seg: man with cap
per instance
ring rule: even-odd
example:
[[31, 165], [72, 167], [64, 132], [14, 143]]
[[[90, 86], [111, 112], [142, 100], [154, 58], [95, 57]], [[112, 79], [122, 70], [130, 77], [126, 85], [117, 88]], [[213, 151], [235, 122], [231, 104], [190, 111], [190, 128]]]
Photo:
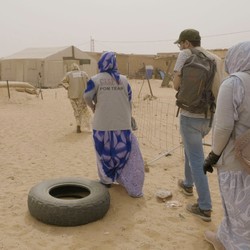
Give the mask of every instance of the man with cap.
[[[181, 109], [180, 114], [180, 131], [184, 147], [185, 155], [184, 175], [184, 179], [178, 180], [178, 186], [185, 195], [189, 196], [193, 196], [193, 185], [195, 185], [198, 196], [197, 203], [193, 204], [188, 204], [186, 208], [188, 211], [206, 221], [211, 221], [211, 214], [212, 206], [207, 176], [204, 174], [203, 169], [204, 156], [202, 138], [210, 132], [210, 117], [205, 118], [203, 114], [197, 114]], [[174, 69], [174, 87], [177, 92], [179, 90], [181, 81], [181, 74], [182, 68], [186, 61], [191, 55], [192, 53], [190, 49], [194, 48], [205, 54], [206, 56], [215, 60], [217, 69], [213, 82], [212, 90], [216, 99], [222, 76], [222, 62], [220, 58], [201, 47], [201, 38], [198, 30], [192, 29], [186, 29], [181, 32], [177, 41], [175, 42], [179, 47], [181, 51], [178, 56]]]

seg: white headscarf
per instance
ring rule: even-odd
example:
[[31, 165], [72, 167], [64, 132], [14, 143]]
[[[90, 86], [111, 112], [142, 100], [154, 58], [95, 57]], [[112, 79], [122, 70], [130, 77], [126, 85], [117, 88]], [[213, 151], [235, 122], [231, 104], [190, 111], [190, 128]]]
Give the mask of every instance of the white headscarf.
[[[234, 73], [241, 72], [250, 71], [250, 41], [245, 41], [247, 42], [242, 42], [235, 45], [228, 50], [225, 60], [225, 71], [230, 75]], [[233, 97], [234, 117], [235, 121], [239, 121], [238, 111], [237, 111], [243, 99], [245, 91], [242, 83], [240, 78], [236, 77], [229, 77], [230, 81], [233, 85]], [[225, 81], [227, 82], [227, 78]]]
[[78, 65], [79, 64], [73, 63], [71, 66], [71, 70], [73, 71], [77, 71], [78, 70], [79, 72], [80, 69]]
[[247, 42], [242, 42], [235, 45], [228, 50], [225, 60], [225, 69], [228, 74], [230, 74], [238, 72], [250, 71], [250, 41], [245, 41]]

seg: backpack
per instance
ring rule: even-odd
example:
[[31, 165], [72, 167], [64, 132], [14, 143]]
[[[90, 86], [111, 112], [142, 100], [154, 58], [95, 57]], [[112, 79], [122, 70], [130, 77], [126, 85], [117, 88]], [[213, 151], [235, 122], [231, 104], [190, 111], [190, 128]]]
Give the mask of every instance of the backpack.
[[180, 109], [181, 108], [195, 114], [200, 114], [204, 113], [206, 119], [209, 110], [211, 113], [211, 119], [210, 126], [212, 121], [213, 115], [215, 111], [215, 98], [212, 92], [212, 85], [214, 77], [216, 70], [216, 65], [215, 60], [208, 57], [202, 52], [196, 49], [190, 48], [192, 55], [187, 59], [182, 69], [181, 74], [181, 81], [179, 90], [176, 95], [176, 105], [178, 106], [177, 117]]

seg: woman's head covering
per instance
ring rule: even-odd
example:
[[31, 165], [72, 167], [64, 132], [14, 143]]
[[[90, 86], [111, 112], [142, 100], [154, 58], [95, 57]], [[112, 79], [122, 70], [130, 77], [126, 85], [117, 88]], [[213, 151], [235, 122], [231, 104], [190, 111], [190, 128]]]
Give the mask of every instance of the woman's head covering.
[[98, 60], [98, 64], [99, 72], [106, 72], [110, 74], [116, 81], [118, 83], [119, 83], [120, 77], [120, 75], [117, 69], [116, 57], [114, 52], [104, 52], [101, 56], [99, 62]]
[[250, 41], [245, 41], [247, 42], [242, 42], [235, 45], [228, 50], [225, 60], [225, 71], [229, 74], [235, 73], [238, 72], [250, 71]]
[[77, 65], [79, 64], [73, 63], [71, 66], [71, 70], [73, 70], [71, 71], [80, 70], [79, 66]]

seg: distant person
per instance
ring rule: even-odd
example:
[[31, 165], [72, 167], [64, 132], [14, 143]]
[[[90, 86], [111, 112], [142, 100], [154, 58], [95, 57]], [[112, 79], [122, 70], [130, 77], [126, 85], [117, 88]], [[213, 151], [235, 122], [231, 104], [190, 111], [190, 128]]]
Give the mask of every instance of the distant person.
[[41, 95], [41, 99], [43, 99], [42, 86], [42, 75], [40, 71], [38, 74], [37, 83], [37, 87], [39, 90], [37, 94], [37, 96], [38, 98], [40, 94]]
[[204, 166], [204, 172], [213, 172], [213, 166], [217, 168], [220, 189], [224, 211], [224, 217], [216, 233], [209, 231], [205, 232], [205, 238], [214, 245], [216, 249], [236, 250], [234, 249], [246, 250], [250, 250], [250, 171], [249, 158], [250, 152], [248, 152], [248, 169], [236, 156], [236, 145], [238, 138], [243, 136], [243, 141], [248, 137], [248, 146], [250, 142], [249, 137], [244, 136], [245, 132], [250, 129], [250, 41], [239, 43], [229, 49], [225, 59], [225, 67], [226, 71], [230, 76], [223, 81], [219, 91], [215, 116], [215, 121], [213, 126], [212, 149], [205, 161]]
[[94, 76], [88, 81], [84, 96], [87, 105], [91, 108], [94, 113], [93, 122], [93, 136], [97, 159], [97, 165], [100, 182], [110, 188], [112, 183], [116, 182], [122, 185], [131, 197], [139, 197], [143, 196], [144, 171], [144, 164], [143, 160], [137, 139], [131, 129], [131, 108], [132, 92], [130, 84], [125, 76], [120, 75], [117, 69], [115, 52], [104, 52], [101, 56], [98, 62], [99, 73]]
[[74, 111], [74, 115], [76, 120], [76, 131], [77, 133], [81, 133], [81, 127], [83, 124], [85, 131], [90, 131], [90, 122], [91, 116], [87, 106], [83, 98], [83, 93], [86, 87], [87, 79], [88, 81], [88, 76], [84, 71], [80, 71], [80, 70], [79, 66], [75, 63], [74, 62], [71, 66], [71, 71], [66, 73], [66, 74], [62, 81], [62, 86], [63, 84], [64, 88], [68, 90], [68, 98], [69, 98]]
[[42, 75], [40, 71], [38, 74], [37, 84], [37, 88], [41, 88], [42, 80]]
[[[210, 132], [210, 113], [206, 118], [204, 113], [199, 114], [190, 112], [182, 109], [180, 111], [180, 131], [184, 147], [185, 155], [184, 175], [184, 179], [178, 180], [178, 185], [185, 195], [189, 196], [193, 196], [193, 185], [195, 185], [198, 196], [197, 204], [189, 204], [185, 207], [188, 211], [206, 221], [211, 221], [211, 214], [212, 206], [210, 193], [207, 176], [204, 174], [203, 169], [204, 156], [202, 138]], [[182, 69], [188, 58], [192, 55], [191, 48], [194, 48], [203, 53], [208, 57], [215, 60], [217, 69], [214, 78], [212, 91], [215, 98], [216, 98], [222, 75], [221, 68], [221, 59], [217, 56], [209, 52], [201, 47], [201, 38], [198, 30], [191, 29], [186, 29], [181, 32], [178, 39], [175, 43], [178, 44], [181, 51], [178, 56], [174, 69], [174, 87], [177, 92], [180, 87], [182, 75]]]

